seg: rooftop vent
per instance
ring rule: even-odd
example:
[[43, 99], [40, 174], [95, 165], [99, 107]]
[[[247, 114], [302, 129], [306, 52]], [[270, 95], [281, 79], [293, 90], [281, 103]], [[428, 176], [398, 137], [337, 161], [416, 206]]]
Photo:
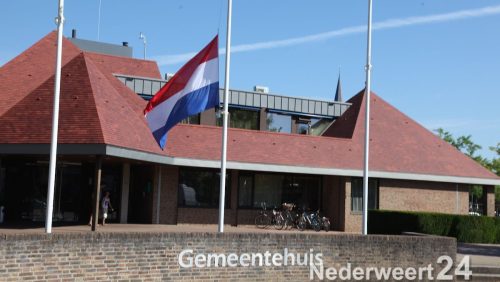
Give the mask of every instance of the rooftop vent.
[[255, 86], [254, 87], [254, 91], [260, 93], [268, 94], [269, 92], [269, 88], [265, 86], [261, 86], [257, 85]]

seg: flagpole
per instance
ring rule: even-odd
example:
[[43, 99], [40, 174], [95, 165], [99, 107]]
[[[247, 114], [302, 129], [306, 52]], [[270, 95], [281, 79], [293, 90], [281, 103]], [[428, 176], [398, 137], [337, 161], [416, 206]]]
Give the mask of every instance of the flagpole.
[[365, 68], [366, 72], [365, 99], [366, 112], [365, 117], [365, 133], [364, 156], [363, 181], [363, 201], [362, 232], [363, 236], [368, 234], [368, 184], [369, 177], [368, 175], [369, 167], [369, 137], [370, 115], [371, 73], [371, 36], [372, 14], [372, 0], [368, 0], [369, 1], [368, 14], [368, 20], [367, 43], [367, 59]]
[[224, 230], [224, 221], [225, 199], [226, 166], [227, 148], [227, 139], [228, 117], [229, 114], [228, 109], [229, 78], [230, 64], [230, 53], [231, 31], [232, 0], [228, 0], [227, 26], [226, 43], [226, 53], [225, 70], [224, 93], [223, 121], [222, 147], [221, 160], [220, 192], [219, 205], [219, 211], [218, 232], [223, 234]]
[[58, 33], [57, 42], [57, 50], [55, 75], [54, 97], [52, 126], [51, 145], [50, 153], [49, 174], [49, 179], [47, 195], [46, 225], [46, 233], [49, 234], [52, 232], [52, 222], [53, 204], [54, 192], [55, 176], [57, 152], [57, 142], [59, 111], [60, 82], [61, 78], [61, 68], [62, 46], [63, 27], [64, 19], [63, 11], [64, 7], [64, 0], [59, 0], [58, 15], [56, 21]]

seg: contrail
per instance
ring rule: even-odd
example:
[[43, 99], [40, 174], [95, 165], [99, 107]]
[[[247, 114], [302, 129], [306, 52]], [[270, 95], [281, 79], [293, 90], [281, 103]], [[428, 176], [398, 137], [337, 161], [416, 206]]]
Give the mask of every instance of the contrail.
[[[390, 29], [408, 26], [453, 21], [478, 17], [500, 14], [500, 5], [495, 6], [489, 6], [477, 9], [464, 10], [448, 13], [423, 16], [392, 19], [374, 23], [371, 28], [374, 30], [379, 30]], [[358, 25], [316, 34], [280, 40], [237, 45], [232, 48], [232, 53], [245, 52], [267, 49], [278, 48], [297, 45], [312, 42], [319, 41], [341, 36], [366, 32], [366, 25]], [[160, 66], [176, 64], [187, 61], [197, 53], [194, 52], [181, 54], [156, 56], [154, 58]], [[219, 50], [220, 54], [225, 54], [225, 48]]]

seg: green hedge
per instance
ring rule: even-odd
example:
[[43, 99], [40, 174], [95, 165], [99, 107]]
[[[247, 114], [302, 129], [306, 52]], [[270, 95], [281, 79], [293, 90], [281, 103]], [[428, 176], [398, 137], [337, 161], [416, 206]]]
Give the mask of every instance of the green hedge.
[[491, 217], [481, 216], [455, 215], [419, 212], [407, 212], [389, 211], [373, 210], [369, 211], [368, 230], [370, 234], [401, 234], [404, 232], [413, 232], [436, 235], [455, 237], [459, 242], [478, 243], [496, 243], [500, 244], [500, 219]]

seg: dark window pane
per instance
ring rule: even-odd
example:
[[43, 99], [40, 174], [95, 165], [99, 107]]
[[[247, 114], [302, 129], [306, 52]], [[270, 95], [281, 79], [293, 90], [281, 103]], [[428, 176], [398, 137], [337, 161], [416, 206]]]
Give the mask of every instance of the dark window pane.
[[[234, 128], [257, 130], [259, 129], [259, 118], [260, 112], [257, 110], [251, 110], [235, 108], [229, 108], [229, 127]], [[222, 117], [217, 119], [217, 125], [222, 127]]]
[[302, 134], [306, 135], [309, 134], [309, 123], [307, 123], [299, 122], [297, 125], [297, 132], [298, 134]]
[[281, 198], [282, 194], [282, 189], [285, 176], [276, 174], [256, 174], [255, 177], [254, 204], [253, 202], [253, 207], [260, 207], [262, 202], [266, 202], [268, 207], [280, 206], [282, 202]]
[[[351, 211], [362, 212], [363, 206], [363, 178], [353, 178], [351, 184]], [[374, 179], [369, 179], [369, 186], [368, 193], [369, 200], [368, 205], [368, 209], [378, 209], [378, 182]]]
[[273, 132], [278, 132], [291, 133], [291, 116], [289, 115], [285, 115], [274, 113], [268, 113], [266, 122], [267, 126], [267, 130]]
[[187, 118], [182, 120], [180, 123], [185, 124], [200, 124], [200, 114], [195, 114], [197, 115], [190, 116]]
[[308, 209], [315, 210], [319, 209], [319, 198], [321, 186], [321, 181], [319, 177], [313, 176], [294, 176], [288, 178], [283, 193], [283, 202], [288, 202], [297, 204], [298, 207]]
[[[314, 210], [319, 208], [320, 201], [319, 197], [321, 190], [321, 178], [316, 176], [299, 176], [280, 174], [274, 174], [256, 173], [253, 178], [250, 176], [240, 176], [239, 207], [249, 207], [260, 208], [262, 202], [265, 202], [269, 208], [281, 206], [284, 202], [297, 204], [300, 207]], [[252, 179], [254, 181], [253, 190], [250, 188]], [[249, 204], [250, 199], [253, 199], [253, 203]]]
[[239, 178], [238, 204], [241, 207], [252, 207], [252, 197], [253, 183], [253, 179], [252, 175], [240, 175]]
[[[198, 207], [209, 207], [213, 208], [218, 207], [219, 199], [220, 173], [215, 170], [188, 168], [181, 168], [179, 176], [178, 204], [179, 206]], [[229, 208], [230, 191], [229, 187], [231, 182], [227, 172], [226, 177], [225, 207]]]

